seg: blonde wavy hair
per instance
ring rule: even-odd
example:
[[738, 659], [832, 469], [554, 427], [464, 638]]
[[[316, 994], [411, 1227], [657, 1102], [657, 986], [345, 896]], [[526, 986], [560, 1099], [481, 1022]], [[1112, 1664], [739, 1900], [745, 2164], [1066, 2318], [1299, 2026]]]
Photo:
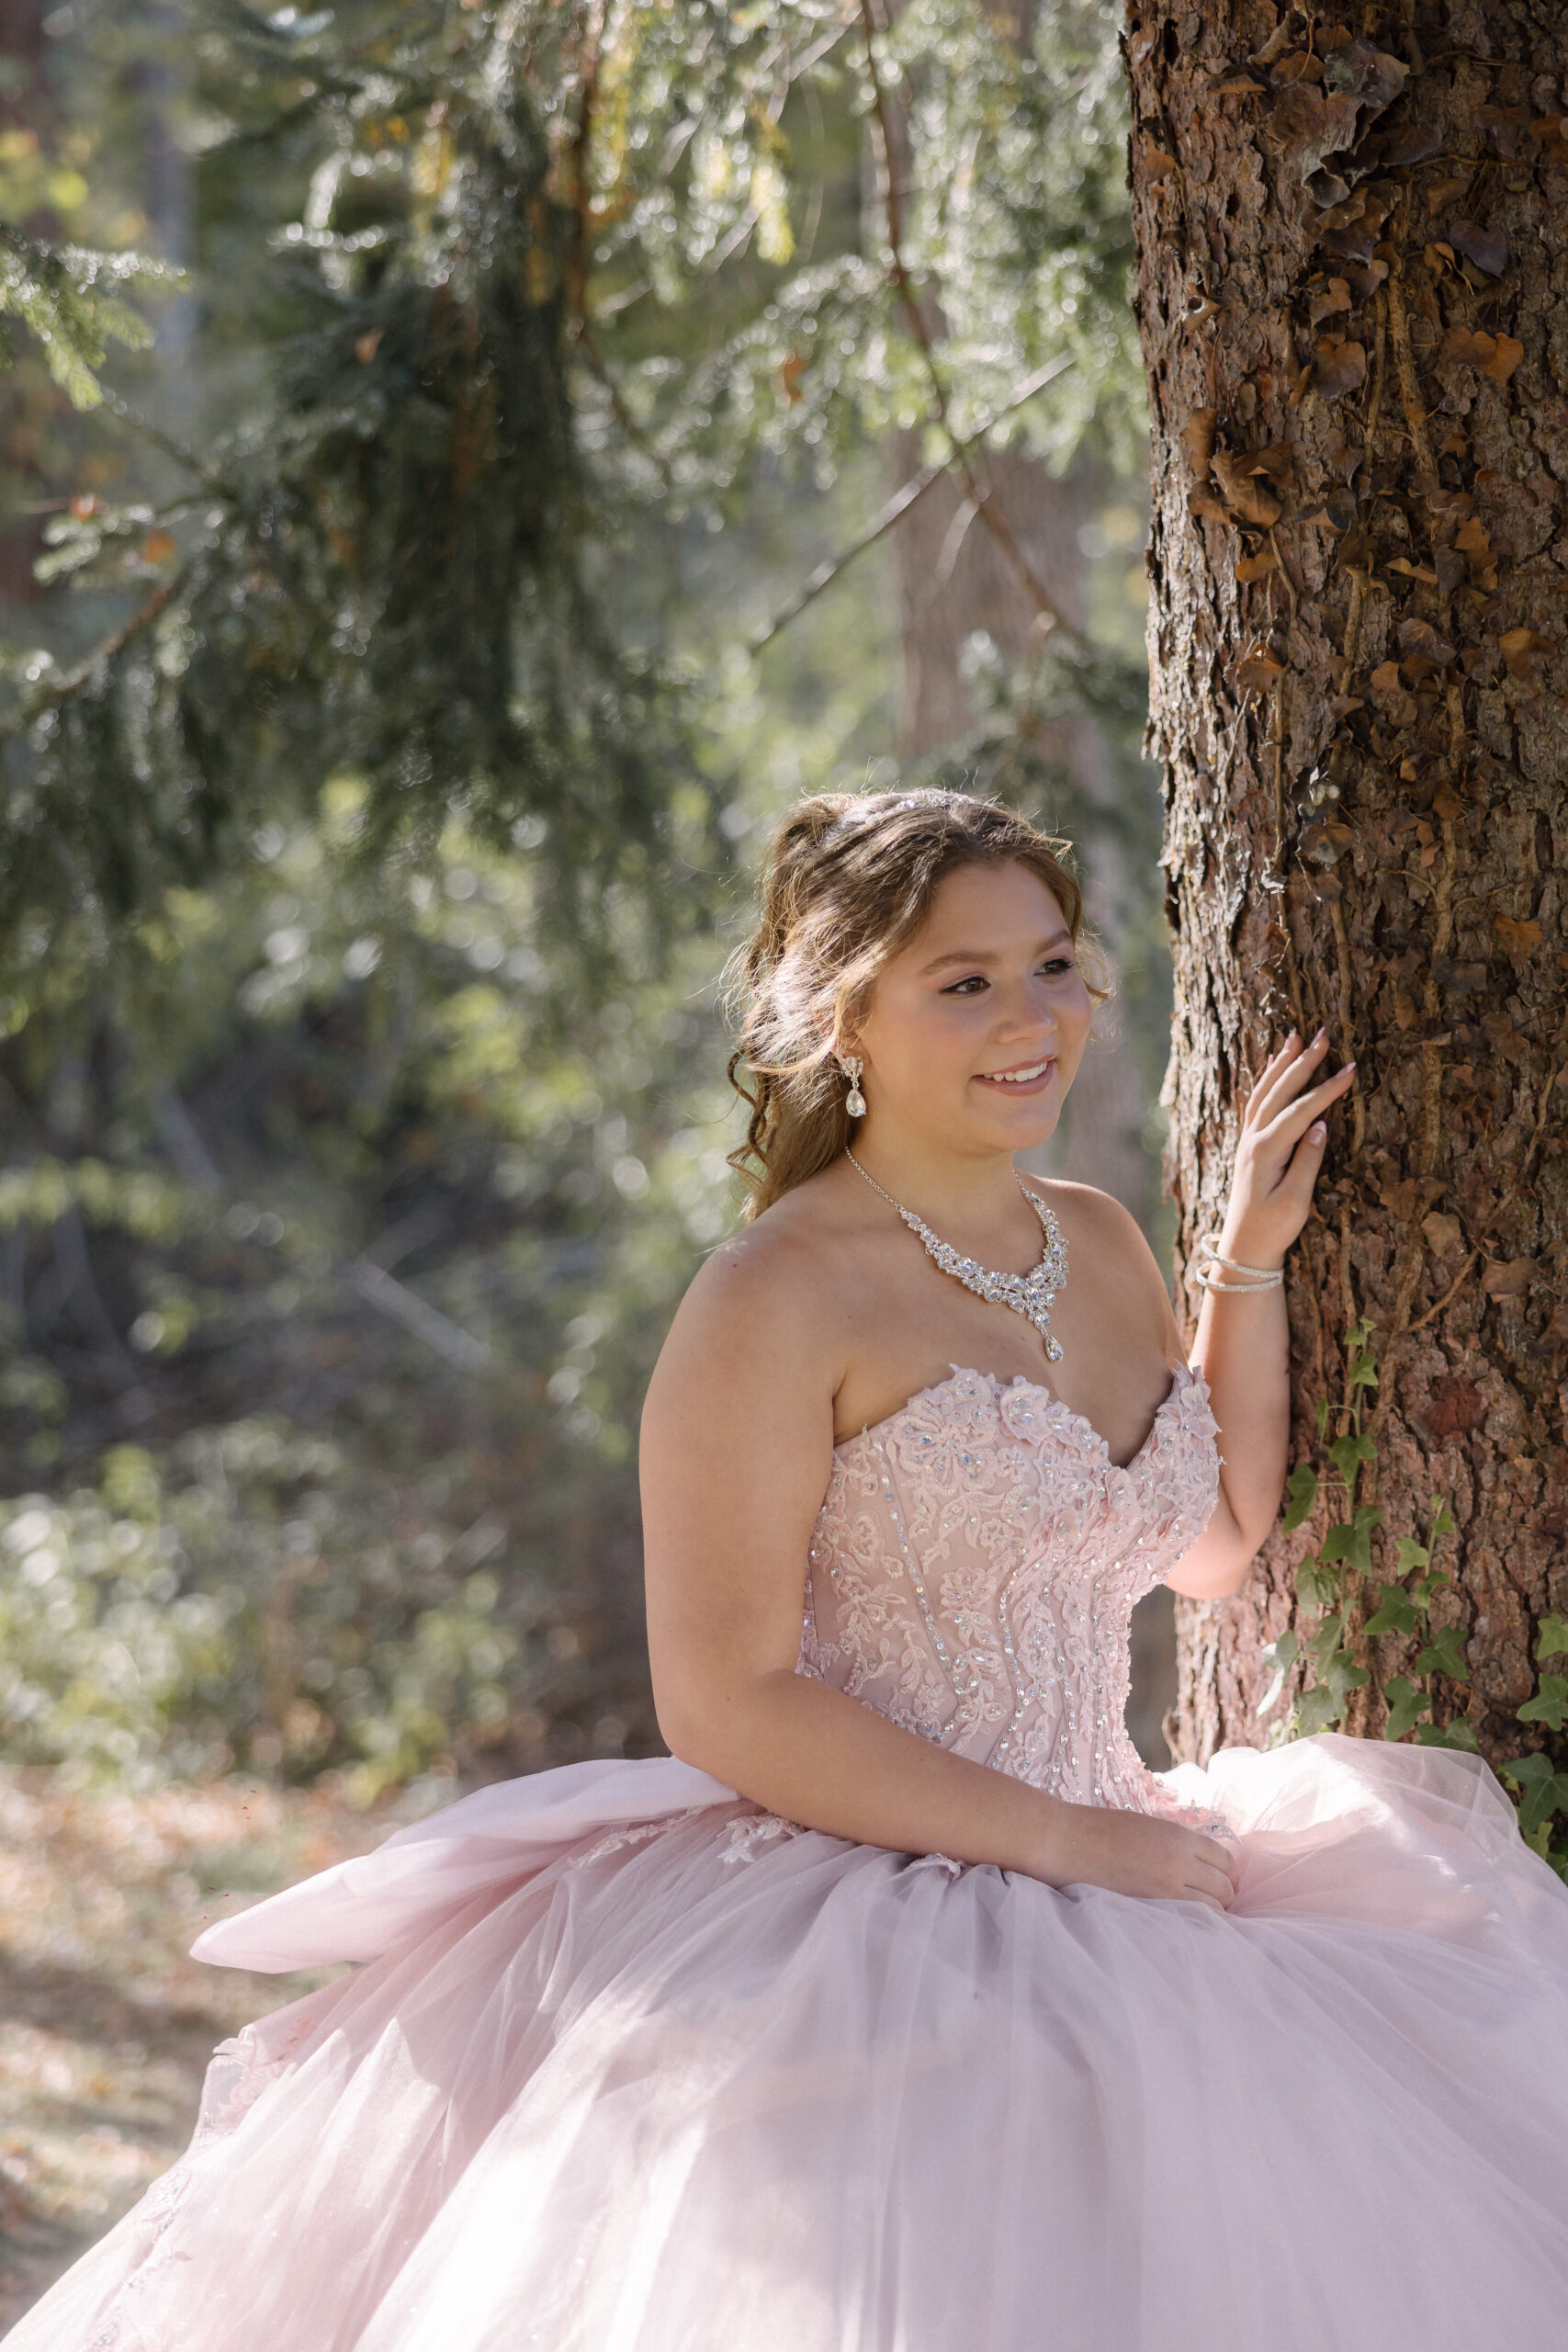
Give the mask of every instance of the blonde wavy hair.
[[1107, 995], [1102, 966], [1085, 930], [1081, 890], [1066, 859], [1071, 851], [1002, 805], [952, 791], [812, 796], [791, 810], [775, 832], [761, 885], [760, 922], [730, 966], [730, 996], [741, 1041], [728, 1066], [729, 1080], [750, 1109], [746, 1141], [728, 1159], [750, 1189], [745, 1214], [752, 1218], [840, 1157], [852, 1138], [845, 1084], [834, 1051], [853, 1040], [879, 971], [922, 927], [940, 882], [963, 866], [1013, 862], [1031, 870], [1052, 894], [1081, 951], [1091, 994]]

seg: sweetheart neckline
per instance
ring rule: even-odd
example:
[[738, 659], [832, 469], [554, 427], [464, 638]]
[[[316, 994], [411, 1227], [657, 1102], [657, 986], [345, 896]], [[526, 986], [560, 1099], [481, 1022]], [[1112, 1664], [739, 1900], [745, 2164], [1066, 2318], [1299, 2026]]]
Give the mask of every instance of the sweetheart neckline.
[[1021, 1388], [1043, 1398], [1050, 1412], [1086, 1431], [1095, 1442], [1110, 1468], [1124, 1473], [1136, 1467], [1154, 1442], [1165, 1415], [1187, 1385], [1194, 1385], [1207, 1394], [1207, 1385], [1202, 1374], [1188, 1363], [1173, 1367], [1170, 1385], [1156, 1408], [1145, 1438], [1126, 1463], [1115, 1463], [1106, 1438], [1087, 1417], [1066, 1406], [1045, 1385], [1020, 1373], [1008, 1380], [999, 1374], [972, 1367], [954, 1366], [947, 1377], [914, 1392], [899, 1408], [833, 1444], [835, 1457], [887, 1428], [922, 1403], [939, 1396], [963, 1379], [972, 1378], [988, 1382], [993, 1391], [1005, 1396]]

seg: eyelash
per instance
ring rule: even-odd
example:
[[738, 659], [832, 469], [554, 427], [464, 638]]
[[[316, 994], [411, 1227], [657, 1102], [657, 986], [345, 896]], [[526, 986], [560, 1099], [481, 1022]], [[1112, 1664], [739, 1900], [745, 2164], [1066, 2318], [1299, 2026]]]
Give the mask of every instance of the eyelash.
[[[1065, 957], [1050, 958], [1039, 968], [1049, 976], [1057, 977], [1074, 968], [1072, 959]], [[970, 975], [958, 982], [951, 984], [941, 992], [947, 994], [956, 994], [969, 990], [973, 985], [989, 986], [982, 975]]]

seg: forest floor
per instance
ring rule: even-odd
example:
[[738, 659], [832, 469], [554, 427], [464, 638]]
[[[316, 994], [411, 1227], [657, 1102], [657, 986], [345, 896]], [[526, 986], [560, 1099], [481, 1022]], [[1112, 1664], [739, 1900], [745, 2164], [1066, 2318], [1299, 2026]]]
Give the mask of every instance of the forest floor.
[[200, 1928], [285, 1883], [379, 1842], [396, 1816], [355, 1810], [330, 1790], [281, 1791], [262, 1785], [171, 1786], [142, 1797], [107, 1792], [62, 1792], [42, 1774], [0, 1768], [0, 2336], [6, 2333], [76, 2256], [122, 2214], [184, 2147], [193, 2126], [204, 2070], [213, 2045], [250, 2018], [277, 2007], [329, 1975], [261, 1976], [201, 1966], [186, 1956]]

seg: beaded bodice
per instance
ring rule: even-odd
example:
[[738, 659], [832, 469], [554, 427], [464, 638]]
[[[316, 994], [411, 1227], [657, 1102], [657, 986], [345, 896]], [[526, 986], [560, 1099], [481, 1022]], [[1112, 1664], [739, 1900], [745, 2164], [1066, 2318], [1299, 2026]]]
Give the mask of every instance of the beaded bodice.
[[1179, 1368], [1145, 1444], [1126, 1466], [1116, 1466], [1097, 1430], [1032, 1382], [962, 1370], [836, 1449], [831, 1480], [813, 1532], [800, 1668], [924, 1737], [1066, 1798], [1146, 1811], [1176, 1811], [1173, 1799], [1139, 1759], [1124, 1729], [1132, 1606], [1185, 1555], [1208, 1523], [1218, 1491], [1215, 1427], [1201, 1374]]

